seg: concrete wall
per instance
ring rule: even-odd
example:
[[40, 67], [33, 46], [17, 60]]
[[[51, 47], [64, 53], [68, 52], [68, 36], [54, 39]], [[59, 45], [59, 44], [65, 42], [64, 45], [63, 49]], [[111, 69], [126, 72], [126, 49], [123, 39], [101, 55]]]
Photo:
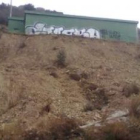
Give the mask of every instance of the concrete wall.
[[25, 15], [25, 33], [28, 34], [57, 34], [74, 35], [87, 37], [94, 38], [106, 39], [117, 40], [125, 41], [130, 42], [136, 42], [138, 38], [137, 33], [137, 24], [138, 22], [133, 21], [117, 20], [98, 18], [94, 18], [78, 16], [62, 15], [53, 15], [45, 14], [30, 12], [26, 12]]
[[11, 17], [13, 18], [9, 18], [8, 21], [8, 28], [9, 32], [16, 33], [25, 33], [25, 28], [24, 19], [23, 18]]

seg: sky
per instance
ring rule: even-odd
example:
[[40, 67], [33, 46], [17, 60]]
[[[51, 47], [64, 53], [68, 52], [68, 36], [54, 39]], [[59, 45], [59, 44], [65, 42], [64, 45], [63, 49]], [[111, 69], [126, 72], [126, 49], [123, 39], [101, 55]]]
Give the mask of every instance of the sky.
[[[57, 11], [62, 12], [65, 14], [78, 15], [88, 16], [95, 17], [108, 18], [117, 19], [132, 20], [139, 21], [140, 23], [140, 0], [99, 0], [12, 0], [13, 5], [17, 6], [26, 4], [30, 3], [34, 5], [36, 7], [43, 7], [44, 9], [53, 10]], [[4, 2], [2, 3], [10, 4], [10, 0], [0, 0], [0, 3]], [[137, 25], [140, 27], [140, 24]]]

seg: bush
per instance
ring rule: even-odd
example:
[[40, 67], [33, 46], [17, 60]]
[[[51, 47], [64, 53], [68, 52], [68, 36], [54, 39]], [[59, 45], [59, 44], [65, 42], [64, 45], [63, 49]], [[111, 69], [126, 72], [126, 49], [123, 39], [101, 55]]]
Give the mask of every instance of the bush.
[[80, 135], [81, 131], [78, 126], [78, 124], [74, 119], [66, 118], [59, 118], [61, 119], [56, 119], [52, 124], [49, 130], [50, 132], [50, 139], [61, 139], [59, 140], [74, 138], [79, 137], [81, 134]]
[[107, 140], [130, 140], [129, 131], [129, 130], [126, 124], [122, 122], [115, 122], [117, 123], [109, 124], [108, 124], [104, 127], [103, 128], [102, 133], [103, 131], [104, 139]]
[[[101, 110], [102, 108], [103, 107], [108, 104], [108, 97], [106, 93], [104, 88], [101, 88], [97, 85], [93, 83], [85, 81], [84, 79], [82, 82], [81, 80], [80, 86], [83, 90], [85, 93], [84, 92], [85, 97], [88, 101], [90, 104], [91, 105], [87, 105], [86, 110], [90, 109], [89, 108], [89, 107], [93, 109], [92, 110], [96, 109]], [[92, 108], [91, 106], [92, 103]]]
[[129, 130], [127, 125], [125, 123], [121, 122], [116, 122], [112, 124], [107, 124], [104, 126], [97, 128], [93, 127], [86, 131], [85, 134], [85, 139], [92, 140], [132, 140], [129, 134]]
[[84, 107], [83, 111], [86, 112], [95, 110], [94, 109], [94, 105], [90, 102], [88, 102]]
[[138, 119], [140, 118], [140, 96], [137, 96], [133, 98], [131, 102], [130, 108], [129, 109], [130, 117], [132, 117]]
[[65, 117], [61, 117], [50, 121], [45, 127], [47, 128], [45, 130], [44, 126], [42, 130], [41, 128], [39, 132], [39, 129], [31, 130], [25, 133], [24, 136], [24, 140], [36, 140], [34, 139], [43, 140], [62, 140], [77, 139], [81, 137], [82, 137], [83, 132], [79, 127], [77, 122], [76, 121], [76, 120]]
[[69, 76], [72, 80], [79, 81], [83, 79], [88, 79], [88, 75], [89, 76], [86, 72], [78, 70], [79, 71], [73, 71], [69, 73]]
[[133, 94], [139, 94], [139, 90], [140, 92], [138, 85], [137, 87], [136, 83], [132, 83], [130, 84], [126, 84], [123, 89], [123, 94], [127, 97], [131, 96]]
[[62, 67], [66, 66], [66, 52], [64, 50], [60, 50], [57, 55], [57, 62], [58, 66]]

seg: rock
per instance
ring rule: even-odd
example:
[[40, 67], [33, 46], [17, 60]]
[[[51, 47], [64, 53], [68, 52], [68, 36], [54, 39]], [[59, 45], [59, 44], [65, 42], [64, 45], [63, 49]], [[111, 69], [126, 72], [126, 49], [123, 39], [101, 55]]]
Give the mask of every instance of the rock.
[[126, 116], [130, 113], [129, 112], [128, 110], [121, 111], [123, 110], [119, 110], [117, 111], [116, 111], [110, 115], [110, 116], [106, 119], [109, 120], [122, 117]]
[[74, 80], [78, 81], [82, 79], [88, 79], [89, 76], [88, 75], [86, 72], [79, 70], [75, 70], [77, 71], [73, 71], [69, 73], [70, 78]]
[[[85, 125], [79, 127], [83, 129], [93, 126], [98, 127], [102, 126], [106, 124], [108, 124], [120, 121], [127, 121], [127, 116], [129, 113], [129, 111], [127, 110], [121, 111], [123, 110], [120, 110], [116, 111], [109, 116], [103, 123], [102, 120], [98, 121], [91, 122]], [[105, 124], [104, 123], [105, 121]]]
[[54, 77], [54, 78], [58, 78], [58, 74], [55, 72], [50, 72], [50, 75]]
[[85, 125], [81, 126], [79, 127], [83, 129], [93, 126], [100, 127], [101, 125], [100, 121], [94, 121], [96, 122], [91, 122]]
[[70, 78], [76, 81], [80, 81], [81, 77], [80, 74], [76, 73], [72, 73], [68, 76], [70, 76]]

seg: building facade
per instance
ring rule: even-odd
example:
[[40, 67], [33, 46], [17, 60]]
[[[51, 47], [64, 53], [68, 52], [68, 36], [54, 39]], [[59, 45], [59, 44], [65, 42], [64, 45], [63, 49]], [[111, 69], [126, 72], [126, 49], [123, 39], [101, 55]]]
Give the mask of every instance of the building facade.
[[138, 21], [120, 20], [115, 19], [97, 18], [93, 17], [77, 16], [52, 13], [50, 14], [30, 11], [26, 11], [24, 15], [24, 18], [9, 18], [9, 23], [8, 27], [10, 32], [21, 33], [27, 34], [27, 35], [48, 34], [53, 34], [75, 36], [79, 36], [91, 38], [115, 40], [121, 41], [132, 42], [137, 42], [138, 40], [138, 34], [137, 27]]

